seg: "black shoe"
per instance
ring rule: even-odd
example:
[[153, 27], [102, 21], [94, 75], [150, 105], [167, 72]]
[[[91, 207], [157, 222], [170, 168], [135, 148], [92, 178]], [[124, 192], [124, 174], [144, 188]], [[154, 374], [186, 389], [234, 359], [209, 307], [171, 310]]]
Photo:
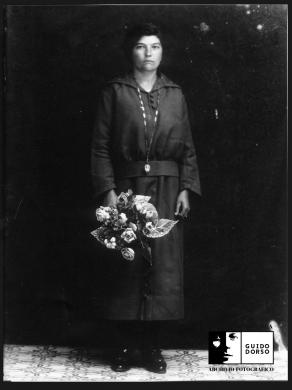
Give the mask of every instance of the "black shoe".
[[119, 372], [124, 372], [129, 370], [130, 368], [130, 358], [129, 349], [125, 348], [120, 350], [119, 350], [115, 356], [114, 357], [111, 365], [111, 369], [114, 371]]
[[143, 353], [143, 357], [144, 365], [147, 370], [155, 373], [159, 373], [163, 374], [166, 373], [166, 369], [167, 365], [161, 353], [161, 350], [152, 348], [152, 349], [144, 351]]

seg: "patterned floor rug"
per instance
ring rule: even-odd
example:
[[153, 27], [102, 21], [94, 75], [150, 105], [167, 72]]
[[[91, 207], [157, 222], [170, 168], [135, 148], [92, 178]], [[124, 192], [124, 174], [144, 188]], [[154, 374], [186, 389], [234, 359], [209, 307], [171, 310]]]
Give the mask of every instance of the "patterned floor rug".
[[285, 353], [275, 352], [274, 365], [213, 365], [208, 365], [208, 352], [204, 350], [163, 350], [163, 354], [167, 363], [168, 369], [166, 374], [156, 374], [148, 372], [144, 368], [137, 366], [124, 373], [116, 373], [111, 370], [104, 354], [99, 350], [88, 348], [74, 348], [55, 346], [25, 345], [4, 345], [3, 358], [4, 381], [19, 382], [139, 382], [178, 381], [271, 381], [279, 380], [284, 381], [288, 380], [287, 365], [287, 357]]

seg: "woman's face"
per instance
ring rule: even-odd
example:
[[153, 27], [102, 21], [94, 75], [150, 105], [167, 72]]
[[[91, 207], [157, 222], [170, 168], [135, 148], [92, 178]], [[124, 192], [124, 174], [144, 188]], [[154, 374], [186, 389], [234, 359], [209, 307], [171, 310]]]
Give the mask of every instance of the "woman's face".
[[151, 71], [156, 70], [160, 64], [162, 57], [162, 46], [160, 41], [157, 36], [153, 35], [154, 36], [142, 36], [137, 42], [133, 49], [133, 64], [134, 68], [140, 71]]

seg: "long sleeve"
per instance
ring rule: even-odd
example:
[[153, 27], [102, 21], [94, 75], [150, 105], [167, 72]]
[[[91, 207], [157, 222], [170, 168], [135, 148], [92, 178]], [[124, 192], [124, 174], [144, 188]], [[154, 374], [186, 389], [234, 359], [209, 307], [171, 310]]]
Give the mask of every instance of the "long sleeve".
[[188, 113], [187, 105], [184, 96], [183, 98], [183, 108], [182, 123], [182, 127], [184, 131], [184, 149], [183, 158], [180, 165], [180, 191], [187, 189], [201, 195], [201, 190], [199, 172], [195, 147], [193, 142]]
[[112, 131], [113, 103], [112, 89], [106, 87], [101, 94], [98, 105], [96, 122], [94, 128], [91, 147], [91, 170], [94, 193], [94, 197], [97, 198], [104, 192], [116, 187], [114, 179], [114, 174], [111, 157], [111, 135]]

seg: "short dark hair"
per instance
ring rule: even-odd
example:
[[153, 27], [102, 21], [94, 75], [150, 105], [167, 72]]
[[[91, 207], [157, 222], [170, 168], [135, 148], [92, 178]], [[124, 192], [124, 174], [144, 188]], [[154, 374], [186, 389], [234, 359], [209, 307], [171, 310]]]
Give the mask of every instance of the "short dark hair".
[[127, 58], [131, 63], [132, 59], [132, 50], [135, 45], [139, 39], [143, 36], [149, 36], [154, 35], [158, 37], [161, 42], [161, 33], [158, 27], [152, 23], [139, 23], [141, 24], [136, 24], [127, 29], [125, 37], [123, 44], [123, 49], [125, 54]]

